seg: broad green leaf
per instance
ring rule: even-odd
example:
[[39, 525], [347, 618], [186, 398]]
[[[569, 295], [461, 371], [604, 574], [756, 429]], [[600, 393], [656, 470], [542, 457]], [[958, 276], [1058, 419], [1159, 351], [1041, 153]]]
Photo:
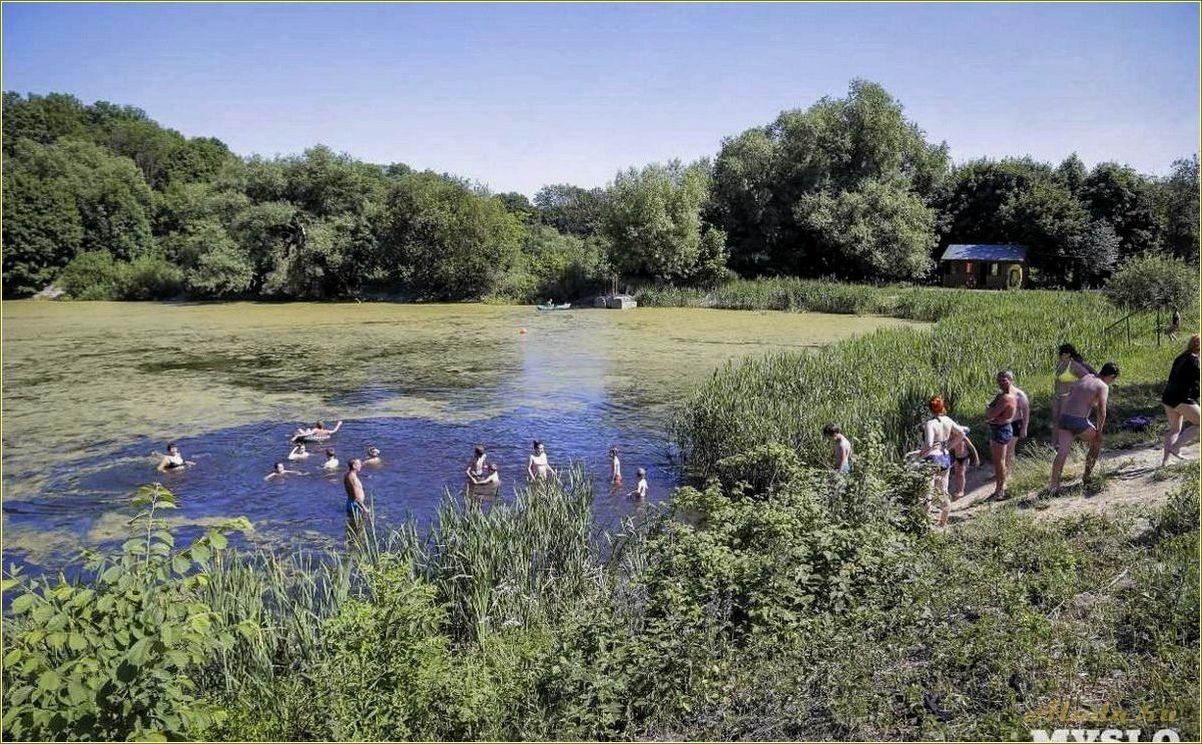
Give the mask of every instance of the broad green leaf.
[[35, 595], [32, 593], [27, 593], [19, 596], [14, 599], [9, 607], [14, 615], [21, 614], [29, 610], [32, 606], [35, 600]]

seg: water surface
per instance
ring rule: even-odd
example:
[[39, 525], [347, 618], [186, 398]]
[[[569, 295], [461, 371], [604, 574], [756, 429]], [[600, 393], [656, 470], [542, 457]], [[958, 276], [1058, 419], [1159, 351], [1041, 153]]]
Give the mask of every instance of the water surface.
[[[531, 308], [476, 305], [68, 303], [11, 300], [3, 303], [3, 459], [5, 559], [59, 563], [80, 545], [104, 544], [124, 537], [128, 495], [141, 484], [160, 479], [181, 496], [182, 508], [171, 517], [177, 525], [201, 527], [223, 516], [246, 515], [257, 525], [256, 541], [311, 545], [335, 541], [342, 531], [341, 481], [320, 474], [320, 455], [289, 466], [305, 472], [276, 483], [262, 478], [288, 452], [287, 437], [301, 422], [345, 420], [331, 444], [344, 462], [373, 445], [383, 450], [384, 467], [365, 470], [364, 481], [382, 523], [394, 523], [407, 516], [427, 520], [446, 486], [459, 491], [473, 445], [483, 444], [501, 468], [503, 499], [521, 479], [531, 439], [543, 440], [556, 467], [577, 461], [604, 484], [609, 446], [620, 446], [628, 487], [638, 466], [648, 467], [653, 499], [662, 499], [676, 482], [667, 434], [670, 411], [691, 388], [728, 360], [787, 349], [814, 348], [902, 320], [819, 314], [688, 309], [582, 310], [542, 313]], [[159, 474], [152, 469], [170, 439], [199, 465], [183, 473]], [[631, 509], [630, 501], [602, 486], [596, 503], [599, 518], [613, 519]]]

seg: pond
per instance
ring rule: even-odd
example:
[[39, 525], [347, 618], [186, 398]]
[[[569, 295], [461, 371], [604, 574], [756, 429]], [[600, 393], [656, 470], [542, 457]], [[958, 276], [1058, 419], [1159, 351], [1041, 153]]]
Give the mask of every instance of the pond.
[[[382, 526], [411, 517], [425, 523], [448, 487], [459, 494], [474, 445], [484, 445], [501, 471], [503, 500], [522, 482], [531, 440], [544, 441], [553, 467], [577, 463], [598, 482], [596, 512], [603, 523], [634, 509], [630, 500], [608, 488], [608, 449], [619, 446], [627, 488], [633, 487], [635, 467], [647, 467], [652, 501], [665, 498], [677, 481], [667, 432], [672, 410], [693, 386], [727, 361], [782, 350], [812, 348], [903, 321], [876, 317], [693, 309], [577, 310], [538, 313], [534, 308], [480, 305], [67, 303], [7, 300], [3, 305], [3, 460], [5, 560], [54, 567], [71, 557], [79, 547], [111, 544], [125, 538], [129, 496], [140, 485], [160, 480], [181, 498], [170, 522], [188, 533], [224, 517], [245, 515], [257, 526], [252, 541], [274, 546], [328, 547], [341, 541], [344, 497], [340, 478], [321, 475], [321, 454], [288, 466], [303, 472], [272, 483], [263, 478], [289, 452], [288, 436], [305, 421], [345, 422], [329, 444], [344, 463], [373, 445], [382, 451], [383, 466], [364, 470], [363, 482]], [[154, 468], [169, 439], [197, 466], [161, 475]]]

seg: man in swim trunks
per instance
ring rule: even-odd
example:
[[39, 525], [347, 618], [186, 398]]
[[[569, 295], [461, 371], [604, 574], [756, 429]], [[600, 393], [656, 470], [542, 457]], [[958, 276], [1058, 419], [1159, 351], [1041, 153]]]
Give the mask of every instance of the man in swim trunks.
[[344, 486], [347, 498], [346, 505], [346, 515], [349, 522], [357, 522], [370, 516], [365, 501], [364, 490], [359, 475], [362, 465], [361, 461], [356, 458], [349, 461], [347, 473], [344, 477]]
[[[1059, 419], [1056, 423], [1058, 442], [1058, 451], [1053, 463], [1049, 490], [1055, 496], [1060, 490], [1062, 471], [1075, 438], [1080, 438], [1089, 444], [1084, 470], [1083, 481], [1088, 483], [1100, 452], [1103, 440], [1103, 430], [1107, 413], [1109, 387], [1119, 375], [1119, 369], [1115, 363], [1107, 361], [1097, 375], [1089, 374], [1075, 383], [1061, 405]], [[1097, 424], [1090, 423], [1089, 414], [1096, 405], [1097, 411]]]
[[1008, 371], [998, 372], [996, 381], [1000, 391], [987, 406], [986, 411], [991, 454], [994, 464], [995, 489], [990, 498], [1004, 499], [1004, 488], [1007, 475], [1007, 453], [1013, 438], [1013, 429], [1011, 423], [1016, 416], [1017, 400], [1011, 389], [1012, 373]]
[[833, 441], [834, 446], [832, 456], [832, 467], [835, 473], [848, 474], [851, 470], [852, 447], [850, 442], [841, 432], [840, 426], [831, 422], [823, 428], [823, 436]]

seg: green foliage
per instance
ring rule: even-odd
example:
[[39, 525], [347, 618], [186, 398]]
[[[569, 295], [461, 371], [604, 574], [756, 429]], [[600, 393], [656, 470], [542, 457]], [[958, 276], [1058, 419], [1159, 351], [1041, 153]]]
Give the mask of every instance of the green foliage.
[[1156, 191], [1156, 209], [1162, 233], [1161, 237], [1163, 245], [1172, 255], [1197, 265], [1199, 258], [1199, 199], [1200, 181], [1199, 158], [1196, 152], [1192, 157], [1175, 160], [1170, 176], [1162, 181]]
[[554, 184], [545, 186], [536, 193], [533, 204], [541, 221], [561, 233], [583, 237], [599, 235], [602, 231], [609, 195], [605, 190], [598, 188], [586, 189], [568, 184]]
[[[234, 629], [217, 627], [204, 595], [211, 557], [228, 543], [221, 529], [213, 529], [182, 550], [155, 518], [156, 511], [177, 507], [175, 496], [158, 484], [141, 489], [133, 503], [142, 508], [132, 521], [136, 531], [115, 561], [95, 560], [86, 569], [97, 577], [88, 586], [11, 574], [5, 580], [5, 590], [14, 592], [5, 640], [3, 733], [8, 739], [105, 739], [109, 740], [182, 738], [202, 734], [220, 715], [197, 697], [191, 671], [234, 643]], [[250, 529], [243, 519], [230, 528]]]
[[380, 250], [384, 264], [399, 267], [399, 278], [414, 295], [430, 299], [452, 299], [479, 298], [491, 292], [516, 259], [522, 234], [521, 224], [497, 200], [481, 197], [462, 185], [433, 174], [425, 173], [405, 177], [391, 185], [380, 220], [379, 233]]
[[1196, 307], [1198, 295], [1198, 272], [1197, 267], [1180, 260], [1154, 255], [1131, 258], [1107, 281], [1105, 289], [1110, 300], [1120, 307], [1135, 310], [1153, 310], [1159, 308], [1176, 308], [1187, 311]]
[[120, 267], [107, 251], [92, 251], [79, 254], [67, 265], [57, 277], [57, 281], [70, 296], [83, 300], [109, 300], [118, 298], [122, 273]]
[[715, 260], [724, 255], [724, 235], [716, 232], [705, 241], [705, 254], [702, 253], [704, 230], [700, 212], [708, 197], [710, 177], [706, 164], [698, 163], [685, 167], [677, 160], [665, 165], [650, 165], [641, 170], [632, 169], [618, 174], [611, 188], [604, 228], [612, 244], [612, 260], [616, 269], [624, 274], [664, 281], [685, 280], [699, 273], [707, 277], [713, 276]]
[[594, 237], [584, 238], [561, 234], [551, 227], [535, 224], [528, 229], [521, 250], [512, 267], [501, 279], [488, 300], [521, 303], [542, 302], [549, 298], [568, 300], [579, 298], [597, 292], [604, 287], [610, 271], [607, 259], [608, 246], [603, 239]]

